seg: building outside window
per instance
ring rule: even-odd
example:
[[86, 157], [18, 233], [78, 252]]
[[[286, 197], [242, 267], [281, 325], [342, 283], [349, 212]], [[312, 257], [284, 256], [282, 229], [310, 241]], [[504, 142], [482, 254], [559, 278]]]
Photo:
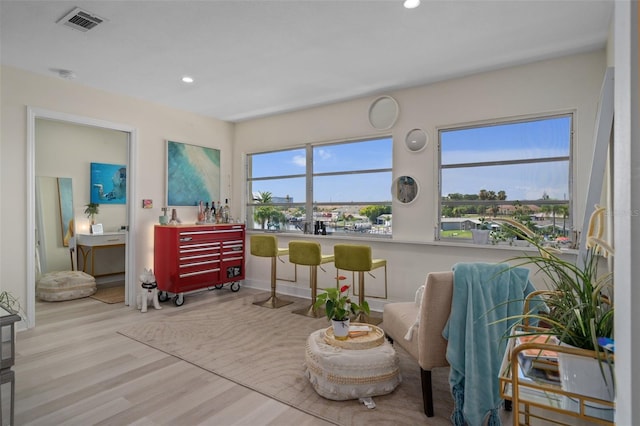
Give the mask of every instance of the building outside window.
[[472, 230], [487, 229], [489, 234], [489, 242], [493, 244], [516, 244], [518, 240], [508, 226], [500, 225], [499, 218], [511, 218], [525, 225], [548, 243], [564, 247], [573, 245], [572, 194], [572, 154], [573, 114], [564, 114], [439, 129], [440, 189], [439, 222], [439, 239], [444, 240], [466, 242], [473, 239]]
[[247, 228], [325, 234], [343, 234], [391, 237], [392, 231], [391, 198], [392, 172], [392, 138], [381, 138], [326, 144], [308, 144], [303, 147], [286, 150], [248, 154], [247, 159]]

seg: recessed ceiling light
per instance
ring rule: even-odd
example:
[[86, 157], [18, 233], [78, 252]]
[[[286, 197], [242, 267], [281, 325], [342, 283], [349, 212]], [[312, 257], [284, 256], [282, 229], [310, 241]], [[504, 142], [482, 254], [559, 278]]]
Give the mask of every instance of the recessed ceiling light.
[[192, 77], [188, 76], [183, 76], [182, 78], [182, 82], [190, 84], [194, 82], [194, 79]]
[[405, 0], [403, 6], [408, 9], [412, 9], [418, 7], [420, 4], [420, 0]]

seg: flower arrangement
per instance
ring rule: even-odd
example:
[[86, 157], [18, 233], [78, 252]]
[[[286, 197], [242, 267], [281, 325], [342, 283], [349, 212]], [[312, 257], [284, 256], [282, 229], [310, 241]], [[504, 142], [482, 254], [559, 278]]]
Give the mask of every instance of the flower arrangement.
[[349, 319], [351, 314], [356, 314], [362, 311], [363, 312], [369, 315], [370, 311], [368, 303], [364, 301], [361, 306], [351, 301], [349, 297], [349, 290], [350, 286], [344, 285], [339, 288], [332, 287], [324, 289], [324, 292], [319, 294], [314, 305], [315, 309], [322, 307], [324, 304], [327, 318], [331, 320], [336, 320], [340, 321]]

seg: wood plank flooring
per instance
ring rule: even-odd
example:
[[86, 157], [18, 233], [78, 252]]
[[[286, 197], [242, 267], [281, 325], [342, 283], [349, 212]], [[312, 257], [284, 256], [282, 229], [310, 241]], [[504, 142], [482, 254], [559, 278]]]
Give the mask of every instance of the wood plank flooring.
[[[16, 392], [15, 425], [22, 425], [256, 425], [286, 425], [323, 426], [331, 424], [171, 356], [120, 335], [116, 331], [123, 326], [140, 319], [142, 315], [164, 315], [199, 304], [210, 303], [215, 299], [234, 297], [238, 294], [225, 289], [206, 291], [185, 298], [185, 303], [181, 308], [168, 303], [163, 304], [163, 310], [157, 311], [152, 308], [145, 314], [123, 304], [110, 305], [90, 298], [54, 303], [36, 302], [36, 328], [16, 333]], [[241, 292], [256, 291], [242, 288]]]

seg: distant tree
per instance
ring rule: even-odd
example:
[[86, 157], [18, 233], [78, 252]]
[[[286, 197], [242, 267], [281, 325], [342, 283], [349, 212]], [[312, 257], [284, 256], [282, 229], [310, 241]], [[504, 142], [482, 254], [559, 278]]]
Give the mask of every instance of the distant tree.
[[377, 217], [383, 214], [391, 214], [391, 206], [373, 205], [375, 206], [367, 206], [361, 209], [360, 209], [359, 213], [363, 216], [367, 216], [372, 223], [376, 223]]

